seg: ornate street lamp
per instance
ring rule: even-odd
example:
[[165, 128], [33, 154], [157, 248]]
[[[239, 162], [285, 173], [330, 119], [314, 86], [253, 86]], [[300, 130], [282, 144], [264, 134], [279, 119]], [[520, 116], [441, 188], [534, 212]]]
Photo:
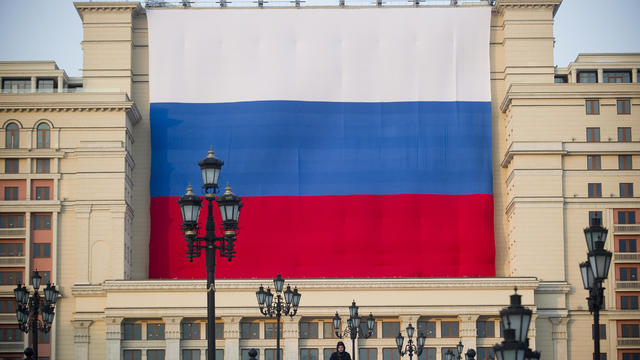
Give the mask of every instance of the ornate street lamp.
[[[444, 354], [445, 360], [456, 360], [454, 359], [460, 360], [461, 358], [464, 347], [460, 340], [459, 342], [456, 346], [455, 351], [447, 350], [448, 351]], [[475, 351], [473, 351], [473, 356], [475, 356]], [[468, 359], [468, 354], [467, 357]]]
[[356, 304], [354, 300], [349, 308], [349, 318], [347, 321], [347, 325], [344, 331], [340, 334], [341, 324], [341, 319], [337, 311], [333, 319], [334, 330], [337, 337], [341, 339], [348, 334], [349, 334], [352, 341], [353, 356], [353, 360], [356, 360], [355, 342], [356, 338], [369, 338], [373, 333], [375, 326], [375, 320], [371, 312], [367, 319], [367, 329], [366, 333], [363, 333], [363, 329], [360, 328], [360, 317], [358, 313], [359, 308]]
[[579, 264], [584, 289], [589, 291], [589, 295], [587, 298], [589, 311], [593, 313], [594, 319], [593, 331], [594, 347], [593, 360], [600, 360], [600, 343], [599, 314], [604, 302], [604, 293], [603, 282], [607, 279], [611, 261], [612, 253], [604, 249], [608, 230], [600, 225], [600, 218], [594, 218], [590, 227], [584, 229], [585, 239], [587, 244], [588, 252], [587, 261]]
[[[57, 299], [59, 293], [55, 286], [49, 282], [44, 290], [44, 299], [41, 298], [39, 290], [41, 283], [41, 277], [36, 270], [32, 277], [32, 283], [34, 291], [31, 297], [29, 297], [29, 290], [20, 283], [14, 290], [14, 294], [17, 305], [16, 315], [19, 325], [20, 330], [25, 333], [32, 332], [33, 352], [33, 358], [38, 359], [38, 332], [41, 331], [45, 333], [49, 332], [51, 328], [55, 314], [54, 309]], [[38, 317], [41, 316], [41, 321]]]
[[[219, 250], [221, 257], [226, 257], [230, 262], [235, 255], [234, 245], [236, 238], [236, 232], [238, 228], [238, 219], [240, 210], [243, 205], [240, 198], [231, 192], [231, 187], [227, 184], [225, 191], [221, 196], [216, 197], [220, 170], [224, 162], [214, 156], [214, 152], [210, 150], [207, 157], [199, 162], [203, 183], [204, 197], [208, 202], [208, 211], [205, 228], [205, 234], [202, 238], [198, 236], [199, 228], [198, 221], [202, 203], [201, 197], [193, 193], [192, 186], [188, 186], [186, 194], [178, 200], [182, 216], [182, 229], [187, 246], [187, 257], [191, 263], [194, 257], [199, 257], [203, 248], [205, 251], [207, 279], [207, 304], [208, 360], [215, 360], [215, 277], [216, 251]], [[217, 236], [215, 229], [216, 225], [213, 216], [213, 204], [214, 200], [217, 204], [221, 215], [224, 232], [223, 236]]]
[[539, 360], [540, 354], [529, 349], [529, 342], [527, 335], [533, 311], [521, 305], [521, 295], [517, 294], [517, 288], [515, 288], [515, 293], [510, 296], [510, 305], [499, 312], [502, 320], [501, 325], [504, 335], [504, 339], [501, 344], [496, 344], [493, 349], [498, 360], [515, 360], [536, 359], [535, 355]]
[[281, 315], [289, 316], [293, 318], [297, 312], [301, 297], [296, 286], [292, 291], [289, 284], [283, 294], [283, 290], [285, 281], [279, 273], [273, 281], [274, 282], [275, 298], [269, 287], [266, 292], [261, 285], [256, 293], [256, 295], [260, 311], [264, 315], [270, 317], [276, 316], [276, 360], [280, 360], [280, 323]]
[[414, 330], [415, 330], [411, 324], [409, 324], [406, 329], [406, 333], [409, 339], [405, 348], [403, 352], [403, 348], [404, 338], [399, 332], [396, 338], [396, 343], [400, 358], [408, 354], [410, 359], [412, 359], [414, 352], [418, 358], [422, 354], [424, 347], [426, 336], [423, 332], [419, 334], [416, 340], [416, 344], [414, 344], [412, 339], [414, 334]]

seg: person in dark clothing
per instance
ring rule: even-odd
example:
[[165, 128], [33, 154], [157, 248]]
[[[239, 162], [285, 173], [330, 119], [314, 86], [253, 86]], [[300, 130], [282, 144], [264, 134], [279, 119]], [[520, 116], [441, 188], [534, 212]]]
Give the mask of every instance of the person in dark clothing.
[[337, 351], [332, 354], [330, 358], [330, 360], [351, 360], [350, 354], [349, 353], [345, 351], [345, 346], [343, 342], [339, 341], [337, 344]]

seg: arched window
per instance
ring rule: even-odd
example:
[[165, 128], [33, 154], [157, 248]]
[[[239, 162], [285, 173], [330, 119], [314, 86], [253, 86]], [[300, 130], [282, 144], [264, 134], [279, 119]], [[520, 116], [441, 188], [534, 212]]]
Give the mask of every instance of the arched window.
[[11, 123], [6, 126], [6, 148], [18, 148], [19, 146], [19, 129], [18, 125], [14, 123]]
[[49, 148], [50, 146], [50, 127], [46, 123], [42, 123], [37, 126], [37, 148]]

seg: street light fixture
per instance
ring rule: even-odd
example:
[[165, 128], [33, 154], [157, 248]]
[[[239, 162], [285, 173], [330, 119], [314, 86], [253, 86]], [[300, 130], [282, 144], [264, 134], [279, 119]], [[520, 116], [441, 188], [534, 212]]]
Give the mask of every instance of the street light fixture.
[[373, 333], [375, 326], [375, 320], [371, 312], [367, 319], [367, 329], [366, 333], [363, 333], [363, 329], [360, 328], [360, 317], [358, 312], [359, 308], [356, 304], [354, 300], [349, 308], [349, 318], [347, 321], [347, 326], [342, 333], [340, 333], [341, 325], [341, 319], [337, 311], [333, 319], [333, 323], [335, 334], [340, 339], [349, 334], [352, 341], [353, 356], [353, 360], [356, 360], [355, 342], [356, 338], [369, 338]]
[[[194, 257], [200, 257], [202, 248], [205, 250], [207, 281], [207, 302], [208, 360], [215, 360], [215, 277], [216, 251], [219, 250], [221, 257], [226, 257], [230, 262], [235, 255], [234, 245], [238, 228], [238, 219], [240, 210], [243, 205], [240, 198], [231, 192], [231, 187], [227, 184], [225, 191], [221, 196], [217, 197], [219, 174], [224, 162], [214, 156], [214, 152], [210, 150], [207, 157], [199, 162], [203, 183], [204, 197], [208, 202], [208, 210], [205, 228], [205, 236], [198, 237], [199, 228], [198, 221], [202, 203], [201, 197], [193, 193], [192, 186], [188, 186], [186, 194], [178, 200], [182, 217], [182, 229], [187, 246], [187, 257], [191, 263]], [[213, 201], [216, 201], [221, 215], [224, 232], [223, 236], [217, 236], [215, 229], [216, 225], [213, 216]]]
[[590, 227], [584, 229], [585, 238], [588, 250], [587, 261], [579, 264], [584, 289], [589, 291], [589, 295], [587, 298], [589, 311], [593, 313], [594, 319], [593, 331], [594, 347], [593, 360], [600, 360], [600, 333], [599, 314], [604, 302], [604, 293], [603, 282], [607, 279], [611, 261], [612, 253], [604, 249], [608, 230], [600, 225], [600, 218], [593, 218]]
[[410, 359], [412, 359], [414, 352], [418, 358], [423, 352], [426, 338], [426, 336], [423, 332], [419, 334], [416, 340], [416, 345], [412, 340], [415, 330], [411, 324], [409, 324], [406, 329], [406, 333], [409, 339], [405, 348], [403, 352], [403, 348], [404, 338], [399, 331], [397, 338], [396, 339], [396, 343], [400, 358], [408, 354]]
[[296, 286], [292, 291], [289, 284], [283, 294], [284, 280], [279, 272], [277, 276], [273, 281], [274, 282], [275, 298], [269, 287], [266, 292], [261, 284], [256, 294], [260, 312], [265, 316], [271, 317], [276, 316], [276, 360], [280, 360], [280, 323], [281, 315], [289, 316], [293, 318], [297, 312], [299, 304], [301, 299], [301, 295]]
[[[44, 299], [41, 298], [39, 291], [42, 279], [38, 271], [35, 271], [32, 277], [32, 283], [34, 291], [31, 297], [29, 297], [29, 290], [20, 283], [14, 290], [14, 294], [17, 305], [16, 316], [19, 323], [20, 330], [25, 333], [32, 332], [33, 350], [33, 358], [38, 359], [38, 332], [41, 331], [45, 333], [49, 332], [51, 328], [55, 314], [54, 309], [59, 293], [55, 286], [49, 282], [44, 290]], [[42, 320], [38, 319], [40, 314]]]
[[504, 335], [504, 339], [501, 344], [497, 344], [493, 347], [497, 360], [516, 360], [535, 359], [540, 357], [539, 353], [531, 351], [529, 347], [527, 335], [531, 320], [532, 314], [531, 310], [521, 305], [521, 295], [517, 294], [517, 288], [515, 288], [515, 293], [510, 296], [510, 305], [499, 312], [502, 320], [501, 325]]

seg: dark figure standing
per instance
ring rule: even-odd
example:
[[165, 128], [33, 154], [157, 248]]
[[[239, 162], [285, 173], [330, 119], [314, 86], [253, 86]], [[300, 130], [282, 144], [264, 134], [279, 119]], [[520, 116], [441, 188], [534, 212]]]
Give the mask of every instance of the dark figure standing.
[[337, 351], [332, 354], [330, 360], [351, 360], [350, 354], [349, 353], [345, 351], [345, 346], [343, 342], [339, 341], [337, 344]]

